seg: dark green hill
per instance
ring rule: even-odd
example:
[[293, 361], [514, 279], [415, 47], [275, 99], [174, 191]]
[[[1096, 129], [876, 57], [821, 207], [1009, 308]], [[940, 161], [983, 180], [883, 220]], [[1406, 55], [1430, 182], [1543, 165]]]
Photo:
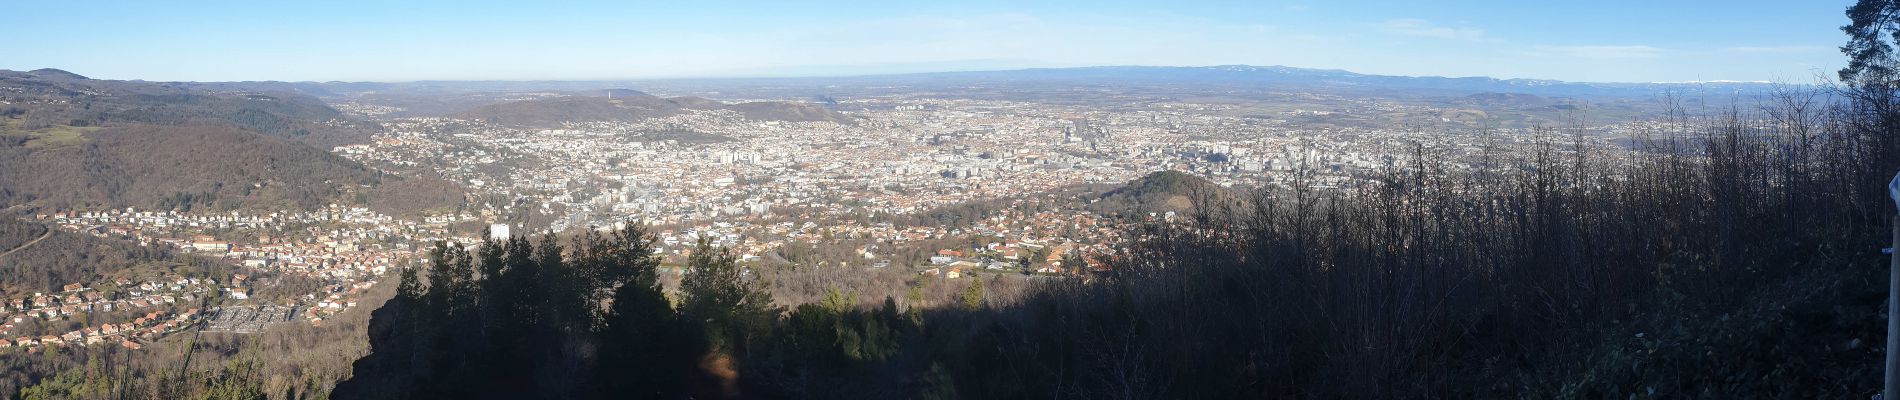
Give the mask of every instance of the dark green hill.
[[1097, 201], [1088, 206], [1091, 211], [1108, 215], [1142, 216], [1148, 213], [1162, 214], [1172, 212], [1184, 217], [1195, 209], [1198, 204], [1205, 202], [1229, 202], [1238, 197], [1235, 192], [1198, 176], [1178, 171], [1168, 170], [1155, 172], [1130, 182], [1124, 186], [1102, 193]]

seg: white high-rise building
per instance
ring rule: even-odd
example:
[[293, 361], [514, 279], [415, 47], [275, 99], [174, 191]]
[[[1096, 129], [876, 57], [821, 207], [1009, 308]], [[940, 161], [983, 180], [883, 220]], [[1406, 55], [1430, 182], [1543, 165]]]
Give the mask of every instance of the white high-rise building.
[[511, 237], [509, 229], [510, 229], [509, 225], [504, 223], [499, 223], [489, 225], [489, 238], [496, 241], [503, 241], [508, 239]]

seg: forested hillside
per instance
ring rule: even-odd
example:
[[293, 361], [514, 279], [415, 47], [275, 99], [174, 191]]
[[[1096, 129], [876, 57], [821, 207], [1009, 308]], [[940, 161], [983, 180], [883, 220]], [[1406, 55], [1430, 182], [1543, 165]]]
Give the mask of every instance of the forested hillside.
[[165, 210], [221, 210], [237, 208], [303, 209], [330, 203], [376, 206], [385, 213], [410, 214], [425, 210], [453, 209], [461, 200], [461, 189], [452, 183], [431, 179], [388, 176], [327, 152], [330, 145], [361, 142], [380, 129], [375, 124], [350, 119], [313, 97], [293, 93], [205, 90], [217, 86], [90, 79], [64, 71], [45, 69], [26, 72], [0, 71], [0, 159], [0, 208], [22, 205], [60, 210], [78, 207], [134, 207]]
[[331, 203], [389, 205], [388, 212], [405, 212], [449, 208], [460, 202], [460, 189], [451, 184], [396, 183], [424, 179], [389, 176], [297, 141], [254, 133], [223, 125], [152, 126], [136, 125], [83, 132], [71, 143], [52, 145], [0, 141], [0, 205], [30, 204], [55, 210], [127, 206], [160, 210], [307, 209]]
[[58, 229], [35, 222], [0, 216], [0, 297], [36, 292], [58, 293], [62, 285], [97, 281], [111, 274], [143, 264], [159, 263], [197, 262], [180, 257], [165, 248], [144, 246], [129, 241], [100, 238]]
[[175, 125], [223, 123], [259, 133], [295, 139], [322, 146], [364, 142], [377, 128], [374, 124], [348, 119], [316, 98], [291, 92], [217, 91], [199, 89], [203, 85], [91, 79], [62, 70], [42, 69], [25, 72], [0, 70], [0, 99], [6, 106], [0, 108], [5, 117], [20, 119], [13, 129], [32, 130], [64, 126], [120, 126], [140, 124]]

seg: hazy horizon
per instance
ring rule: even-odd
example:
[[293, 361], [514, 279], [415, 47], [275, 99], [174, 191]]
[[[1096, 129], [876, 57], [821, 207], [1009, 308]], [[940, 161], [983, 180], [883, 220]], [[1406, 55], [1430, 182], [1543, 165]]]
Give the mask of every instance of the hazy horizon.
[[[393, 5], [362, 2], [307, 4], [212, 3], [189, 6], [87, 2], [21, 4], [0, 20], [0, 35], [32, 39], [13, 44], [0, 69], [57, 68], [96, 78], [162, 81], [227, 81], [612, 80], [844, 76], [926, 72], [1134, 65], [1155, 66], [1265, 65], [1344, 70], [1376, 75], [1519, 78], [1590, 82], [1762, 81], [1801, 82], [1831, 77], [1839, 62], [1840, 8], [1764, 1], [1720, 7], [1634, 2], [1529, 5], [1492, 1], [1428, 4], [1365, 2], [1348, 5], [1301, 1], [1158, 4], [1115, 2], [1021, 4], [992, 2], [902, 6], [846, 1], [811, 4], [535, 4], [424, 2]], [[84, 15], [82, 19], [42, 18], [48, 15]]]
[[[620, 78], [530, 79], [422, 79], [400, 80], [287, 80], [269, 79], [247, 80], [162, 80], [102, 77], [55, 66], [20, 68], [3, 70], [30, 71], [44, 69], [55, 69], [95, 79], [110, 79], [131, 81], [213, 83], [233, 82], [388, 83], [393, 84], [429, 82], [577, 82], [628, 83], [646, 81], [698, 80], [805, 79], [848, 78], [972, 72], [976, 73], [1056, 69], [1120, 68], [1209, 68], [1230, 66], [1263, 67], [1267, 68], [1280, 67], [1313, 70], [1334, 70], [1373, 76], [1456, 78], [1489, 78], [1503, 80], [1551, 80], [1569, 83], [1642, 84], [1746, 83], [1807, 85], [1814, 83], [1817, 78], [1832, 80], [1832, 76], [1813, 76], [1797, 79], [1751, 80], [1716, 79], [1677, 81], [1579, 81], [1532, 77], [1469, 75], [1409, 75], [1375, 74], [1345, 69], [1304, 67], [1293, 65], [1260, 65], [1238, 64], [1203, 65], [1117, 65], [1039, 66], [959, 67], [960, 62], [895, 64], [851, 66], [799, 66], [780, 69], [747, 71], [724, 75], [630, 77]], [[979, 65], [1000, 60], [971, 60], [971, 65]], [[926, 69], [931, 66], [943, 66], [935, 69]]]

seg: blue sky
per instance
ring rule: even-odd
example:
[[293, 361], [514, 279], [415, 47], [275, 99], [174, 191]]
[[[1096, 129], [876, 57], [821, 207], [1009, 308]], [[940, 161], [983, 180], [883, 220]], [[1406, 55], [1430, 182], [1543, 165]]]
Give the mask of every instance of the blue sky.
[[404, 1], [103, 2], [79, 0], [12, 2], [0, 16], [0, 37], [11, 39], [0, 51], [0, 69], [58, 68], [98, 78], [213, 81], [246, 80], [399, 81], [441, 79], [567, 80], [684, 77], [823, 75], [1105, 65], [1280, 65], [1396, 75], [1475, 76], [1630, 82], [1737, 80], [1810, 82], [1845, 65], [1838, 48], [1849, 0], [1625, 1], [1047, 1], [826, 1], [822, 2], [626, 1]]

